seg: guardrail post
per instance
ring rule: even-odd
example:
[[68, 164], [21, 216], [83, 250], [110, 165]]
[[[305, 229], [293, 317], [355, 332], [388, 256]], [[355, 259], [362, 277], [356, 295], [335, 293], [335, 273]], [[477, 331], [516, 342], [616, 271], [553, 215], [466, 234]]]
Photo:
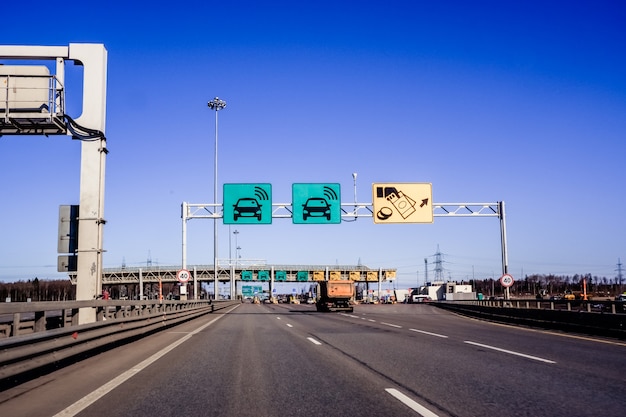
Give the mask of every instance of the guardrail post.
[[10, 334], [12, 336], [17, 336], [19, 335], [20, 323], [20, 313], [14, 313], [13, 316], [13, 322]]
[[45, 331], [46, 329], [46, 322], [45, 311], [36, 311], [35, 313], [34, 326], [33, 331], [36, 332]]
[[78, 325], [78, 321], [79, 309], [75, 308], [71, 309], [71, 325], [73, 326]]
[[105, 308], [101, 307], [97, 307], [96, 310], [96, 321], [103, 321], [105, 318]]

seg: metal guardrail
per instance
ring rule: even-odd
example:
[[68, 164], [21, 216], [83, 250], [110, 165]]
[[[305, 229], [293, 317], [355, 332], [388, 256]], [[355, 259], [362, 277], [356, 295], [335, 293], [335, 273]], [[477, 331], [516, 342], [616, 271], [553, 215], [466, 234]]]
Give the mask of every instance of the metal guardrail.
[[554, 300], [518, 299], [504, 300], [500, 299], [498, 300], [466, 300], [452, 301], [456, 303], [465, 303], [474, 305], [494, 307], [507, 307], [521, 309], [555, 310], [562, 311], [562, 310], [580, 312], [580, 311], [616, 314], [626, 313], [626, 303], [607, 300], [568, 300], [564, 299]]
[[[178, 301], [142, 301], [96, 300], [84, 301], [22, 303], [12, 303], [0, 304], [0, 327], [3, 331], [0, 336], [0, 388], [12, 378], [36, 370], [71, 359], [102, 348], [153, 333], [232, 305], [241, 301], [216, 301], [200, 300]], [[95, 308], [97, 312], [97, 321], [93, 323], [77, 325], [78, 310], [82, 308]]]
[[541, 328], [615, 338], [626, 339], [626, 307], [623, 302], [584, 300], [535, 301], [529, 300], [493, 300], [489, 301], [469, 300], [433, 302], [437, 307], [452, 311], [460, 314], [492, 321]]

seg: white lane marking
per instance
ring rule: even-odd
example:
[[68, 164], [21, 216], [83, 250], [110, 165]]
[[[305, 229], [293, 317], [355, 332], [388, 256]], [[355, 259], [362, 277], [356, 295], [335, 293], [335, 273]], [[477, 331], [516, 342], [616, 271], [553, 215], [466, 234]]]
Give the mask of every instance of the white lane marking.
[[448, 338], [448, 336], [430, 332], [427, 331], [410, 328], [409, 330], [415, 332], [438, 337], [443, 338]]
[[402, 326], [389, 323], [383, 322], [381, 322], [381, 324], [392, 327], [397, 328], [402, 328]]
[[286, 323], [286, 327], [287, 326], [291, 328], [294, 326], [288, 323]]
[[203, 325], [174, 342], [118, 376], [63, 410], [53, 416], [56, 417], [71, 417], [76, 415], [94, 403], [120, 385], [180, 345], [196, 334], [208, 327], [224, 316], [232, 311], [240, 305], [236, 305], [224, 314], [218, 316], [209, 322]]
[[391, 388], [387, 388], [385, 391], [419, 414], [424, 417], [438, 417], [438, 415], [432, 412], [396, 389]]
[[275, 317], [279, 320], [281, 320], [281, 318], [279, 317]]
[[474, 342], [468, 341], [464, 341], [464, 343], [481, 347], [494, 350], [505, 353], [522, 357], [534, 360], [553, 364], [557, 362], [550, 360], [546, 359], [517, 352], [503, 349], [492, 346]]
[[306, 338], [311, 342], [315, 344], [316, 345], [321, 345], [322, 343], [315, 339], [311, 337]]

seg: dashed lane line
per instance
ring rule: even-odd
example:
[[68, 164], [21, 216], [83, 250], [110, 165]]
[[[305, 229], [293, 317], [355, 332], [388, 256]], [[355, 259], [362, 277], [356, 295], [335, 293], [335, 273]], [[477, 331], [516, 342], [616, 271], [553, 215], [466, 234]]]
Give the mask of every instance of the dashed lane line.
[[438, 415], [432, 412], [420, 404], [410, 398], [404, 394], [397, 390], [392, 388], [386, 388], [385, 391], [413, 410], [419, 414], [424, 417], [438, 417]]
[[314, 344], [317, 345], [322, 345], [322, 343], [315, 339], [311, 337], [307, 337], [307, 341], [308, 340]]
[[419, 333], [433, 336], [443, 338], [448, 338], [448, 336], [446, 335], [439, 334], [422, 330], [421, 330], [410, 328], [409, 330], [414, 332], [418, 332]]
[[542, 358], [513, 351], [503, 349], [492, 346], [474, 342], [468, 341], [464, 341], [464, 343], [489, 349], [494, 350], [505, 353], [530, 359], [547, 363], [554, 364], [557, 362]]

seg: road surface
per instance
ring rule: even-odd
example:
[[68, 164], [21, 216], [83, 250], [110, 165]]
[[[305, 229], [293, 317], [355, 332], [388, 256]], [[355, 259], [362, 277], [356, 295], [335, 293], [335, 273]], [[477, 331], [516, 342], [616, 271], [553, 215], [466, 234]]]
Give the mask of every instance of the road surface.
[[626, 403], [626, 342], [562, 334], [494, 324], [462, 317], [426, 304], [362, 305], [355, 307], [354, 313], [317, 313], [312, 305], [267, 304], [259, 305], [244, 303], [95, 356], [0, 393], [0, 416], [7, 416], [279, 416], [544, 416], [623, 416]]

